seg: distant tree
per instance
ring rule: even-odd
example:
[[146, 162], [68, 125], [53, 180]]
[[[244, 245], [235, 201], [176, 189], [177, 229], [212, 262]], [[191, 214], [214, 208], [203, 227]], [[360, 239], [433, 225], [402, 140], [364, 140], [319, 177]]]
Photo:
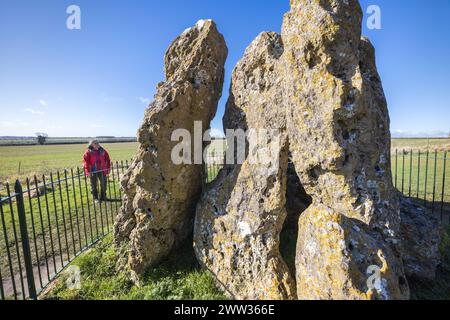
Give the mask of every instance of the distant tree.
[[38, 144], [40, 145], [44, 145], [46, 143], [48, 136], [48, 134], [44, 133], [39, 133], [41, 132], [37, 133], [36, 134], [36, 139]]

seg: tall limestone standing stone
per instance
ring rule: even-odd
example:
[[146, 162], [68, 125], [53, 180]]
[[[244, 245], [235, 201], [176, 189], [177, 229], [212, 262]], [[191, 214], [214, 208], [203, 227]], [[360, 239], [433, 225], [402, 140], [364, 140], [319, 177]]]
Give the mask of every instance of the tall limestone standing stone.
[[[287, 128], [294, 165], [307, 193], [312, 197], [314, 203], [300, 216], [296, 265], [297, 290], [299, 299], [405, 299], [410, 295], [398, 249], [400, 220], [399, 202], [393, 187], [390, 166], [390, 139], [388, 110], [380, 79], [376, 70], [374, 50], [367, 39], [361, 39], [362, 12], [357, 0], [328, 0], [324, 1], [308, 0], [291, 0], [291, 12], [285, 15], [282, 31], [284, 45], [285, 89], [287, 108]], [[379, 270], [379, 276], [370, 278], [367, 271]]]
[[147, 269], [156, 265], [165, 257], [182, 241], [192, 234], [192, 225], [197, 201], [201, 195], [203, 170], [203, 165], [175, 165], [171, 158], [172, 150], [180, 142], [171, 142], [173, 132], [178, 129], [188, 130], [194, 138], [194, 122], [201, 122], [204, 132], [208, 129], [217, 109], [217, 105], [221, 95], [224, 77], [224, 65], [228, 51], [223, 37], [218, 31], [214, 22], [210, 20], [201, 20], [192, 28], [188, 29], [175, 39], [167, 51], [165, 59], [165, 82], [160, 83], [154, 100], [146, 111], [143, 123], [138, 132], [139, 149], [129, 169], [125, 174], [121, 182], [124, 195], [124, 204], [116, 219], [114, 236], [116, 246], [122, 251], [121, 267], [130, 271], [133, 279], [137, 282]]
[[[280, 108], [282, 104], [282, 79], [276, 70], [279, 59], [283, 52], [283, 47], [280, 36], [274, 33], [262, 33], [253, 42], [246, 51], [243, 58], [234, 70], [229, 98], [224, 119], [224, 129], [244, 130], [253, 129], [264, 129], [273, 134], [267, 148], [275, 152], [267, 161], [253, 163], [255, 151], [264, 146], [264, 138], [249, 146], [243, 164], [229, 165], [219, 176], [204, 195], [198, 206], [194, 232], [194, 248], [200, 263], [214, 274], [222, 288], [234, 299], [292, 299], [296, 298], [295, 281], [281, 255], [279, 250], [280, 242], [279, 238], [286, 216], [286, 175], [288, 163], [288, 147], [285, 128], [285, 117]], [[257, 132], [263, 136], [265, 132]]]

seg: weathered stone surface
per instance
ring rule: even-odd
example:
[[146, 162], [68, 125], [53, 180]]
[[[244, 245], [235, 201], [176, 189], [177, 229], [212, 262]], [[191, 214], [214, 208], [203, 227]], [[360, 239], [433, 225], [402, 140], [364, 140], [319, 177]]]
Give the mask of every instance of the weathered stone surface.
[[[231, 89], [224, 120], [224, 128], [229, 129], [281, 129], [278, 137], [273, 137], [271, 143], [279, 143], [279, 149], [273, 162], [266, 164], [252, 164], [249, 156], [254, 150], [248, 150], [246, 159], [242, 165], [235, 165], [223, 170], [204, 196], [198, 206], [194, 234], [194, 246], [199, 261], [216, 276], [217, 280], [230, 296], [237, 299], [292, 299], [296, 297], [295, 282], [280, 254], [279, 247], [279, 237], [286, 215], [286, 176], [288, 160], [287, 141], [285, 133], [285, 118], [279, 107], [282, 103], [281, 79], [275, 70], [276, 64], [283, 51], [280, 35], [273, 33], [262, 33], [253, 42], [246, 51], [243, 58], [234, 70]], [[264, 147], [258, 143], [254, 149]]]
[[[320, 205], [312, 205], [301, 216], [299, 226], [298, 251], [296, 265], [298, 284], [298, 298], [308, 300], [349, 300], [372, 299], [400, 299], [408, 289], [407, 280], [402, 276], [403, 267], [401, 262], [388, 244], [379, 233], [368, 229], [366, 225], [358, 220], [351, 219], [326, 206]], [[370, 266], [378, 266], [381, 277], [381, 282], [377, 284], [369, 278], [368, 270]], [[373, 287], [368, 286], [372, 283]]]
[[288, 114], [287, 121], [292, 157], [301, 180], [307, 191], [316, 201], [340, 211], [348, 216], [372, 225], [376, 224], [383, 228], [392, 228], [394, 232], [399, 224], [398, 203], [392, 196], [392, 188], [389, 157], [390, 151], [389, 118], [385, 99], [375, 66], [373, 50], [368, 41], [360, 38], [362, 13], [357, 0], [343, 1], [311, 1], [292, 1], [292, 10], [285, 17], [282, 34], [285, 47], [286, 104], [288, 102]]
[[202, 165], [175, 165], [171, 159], [171, 153], [177, 142], [171, 142], [172, 133], [177, 129], [187, 129], [193, 138], [195, 120], [202, 122], [205, 131], [209, 128], [210, 122], [215, 115], [222, 89], [227, 48], [223, 36], [218, 32], [214, 22], [201, 20], [196, 25], [177, 37], [167, 51], [165, 59], [165, 82], [159, 84], [155, 99], [146, 111], [143, 123], [138, 132], [139, 149], [130, 168], [124, 176], [121, 182], [124, 194], [124, 204], [116, 220], [115, 229], [115, 244], [123, 250], [122, 266], [130, 270], [132, 277], [136, 280], [149, 268], [154, 266], [182, 241], [192, 234], [192, 225], [196, 204], [201, 194], [202, 182]]
[[401, 250], [406, 276], [410, 279], [428, 280], [431, 281], [435, 279], [437, 268], [441, 261], [439, 246], [441, 242], [440, 229], [440, 223], [428, 210], [416, 204], [412, 200], [401, 197], [401, 202]]
[[[313, 203], [300, 217], [296, 267], [297, 277], [297, 291], [300, 299], [398, 299], [407, 298], [409, 294], [400, 257], [394, 244], [398, 242], [399, 223], [400, 219], [398, 201], [393, 188], [390, 167], [390, 148], [389, 117], [380, 79], [376, 70], [373, 46], [365, 39], [361, 39], [362, 12], [357, 0], [337, 1], [293, 0], [291, 4], [291, 11], [285, 15], [282, 31], [282, 36], [285, 47], [284, 60], [286, 82], [285, 89], [287, 108], [287, 129], [293, 161], [301, 181], [306, 191], [313, 199]], [[372, 264], [382, 269], [383, 286], [371, 291], [367, 284], [367, 270]], [[355, 223], [361, 224], [357, 233], [352, 230]], [[337, 229], [334, 233], [326, 228]]]
[[[170, 158], [175, 143], [169, 143], [173, 130], [182, 128], [194, 133], [194, 121], [203, 121], [205, 131], [215, 113], [222, 85], [226, 46], [212, 21], [202, 21], [175, 40], [166, 55], [166, 82], [159, 85], [155, 100], [147, 111], [144, 122], [138, 134], [140, 145], [138, 154], [123, 179], [124, 205], [115, 225], [115, 244], [124, 251], [122, 265], [126, 265], [136, 280], [148, 268], [154, 266], [191, 233], [193, 213], [197, 204], [194, 228], [194, 248], [200, 264], [212, 272], [220, 285], [231, 297], [239, 299], [406, 299], [410, 296], [407, 277], [432, 278], [439, 260], [439, 232], [436, 224], [410, 204], [400, 199], [392, 183], [390, 151], [389, 115], [381, 81], [376, 68], [374, 48], [367, 39], [361, 37], [362, 12], [357, 0], [291, 0], [291, 11], [285, 15], [281, 36], [270, 32], [261, 33], [247, 49], [234, 71], [224, 122], [225, 129], [266, 130], [271, 137], [247, 148], [242, 164], [227, 165], [198, 201], [201, 188], [202, 166], [188, 165], [174, 166]], [[296, 234], [295, 262], [280, 252], [280, 236], [288, 230]], [[274, 152], [265, 161], [254, 162], [256, 157], [267, 151]]]

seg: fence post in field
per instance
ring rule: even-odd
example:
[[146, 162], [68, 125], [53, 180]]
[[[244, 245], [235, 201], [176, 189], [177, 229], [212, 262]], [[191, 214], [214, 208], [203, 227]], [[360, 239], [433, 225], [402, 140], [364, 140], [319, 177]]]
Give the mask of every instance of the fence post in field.
[[17, 180], [15, 184], [15, 190], [17, 205], [20, 229], [24, 259], [27, 278], [27, 281], [30, 299], [36, 300], [37, 296], [34, 278], [33, 268], [27, 226], [25, 209], [24, 205], [23, 190], [19, 180]]
[[405, 191], [405, 151], [403, 148], [402, 153], [402, 176], [401, 189], [403, 195]]
[[437, 171], [438, 157], [438, 153], [436, 149], [435, 152], [434, 168], [433, 189], [432, 206], [432, 214], [436, 213], [435, 212], [436, 193], [436, 187]]
[[420, 185], [421, 163], [421, 152], [419, 149], [418, 154], [418, 167], [417, 184], [417, 200], [419, 200], [420, 196]]
[[426, 157], [425, 181], [424, 188], [424, 206], [427, 207], [427, 199], [428, 193], [427, 195], [428, 180], [429, 162], [429, 150], [427, 150]]
[[398, 149], [396, 149], [395, 152], [395, 188], [398, 189], [397, 187], [398, 185]]
[[409, 196], [411, 199], [412, 191], [412, 182], [413, 164], [413, 150], [411, 147], [410, 156], [409, 173]]
[[444, 157], [443, 162], [444, 160], [443, 169], [443, 180], [442, 187], [441, 212], [441, 221], [445, 220], [444, 219], [444, 211], [445, 193], [446, 174], [447, 162], [447, 151], [444, 152]]

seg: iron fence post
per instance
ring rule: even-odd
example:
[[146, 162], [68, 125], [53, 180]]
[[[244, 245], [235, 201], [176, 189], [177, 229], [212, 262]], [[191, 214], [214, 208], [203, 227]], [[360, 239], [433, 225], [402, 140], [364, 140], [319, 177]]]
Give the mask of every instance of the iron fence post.
[[425, 176], [424, 193], [424, 207], [427, 207], [427, 200], [428, 196], [427, 192], [428, 188], [428, 181], [429, 163], [429, 150], [427, 150], [426, 157], [426, 161]]
[[28, 234], [25, 209], [24, 205], [23, 190], [19, 180], [17, 180], [15, 184], [15, 190], [17, 206], [21, 237], [22, 242], [22, 246], [26, 271], [29, 294], [30, 299], [35, 300], [37, 299], [36, 287], [35, 286], [33, 269], [31, 253]]
[[444, 157], [443, 162], [444, 160], [443, 169], [443, 177], [442, 190], [441, 215], [441, 221], [445, 220], [444, 219], [444, 210], [445, 196], [446, 180], [447, 156], [447, 151], [444, 152]]
[[433, 193], [432, 208], [432, 213], [433, 215], [435, 211], [436, 193], [436, 187], [437, 171], [438, 155], [437, 150], [435, 150], [435, 154], [434, 169], [433, 189]]
[[396, 149], [395, 152], [395, 188], [398, 189], [397, 187], [398, 185], [398, 149]]
[[5, 296], [3, 285], [3, 279], [1, 271], [1, 268], [0, 271], [0, 300], [6, 300], [5, 297]]

